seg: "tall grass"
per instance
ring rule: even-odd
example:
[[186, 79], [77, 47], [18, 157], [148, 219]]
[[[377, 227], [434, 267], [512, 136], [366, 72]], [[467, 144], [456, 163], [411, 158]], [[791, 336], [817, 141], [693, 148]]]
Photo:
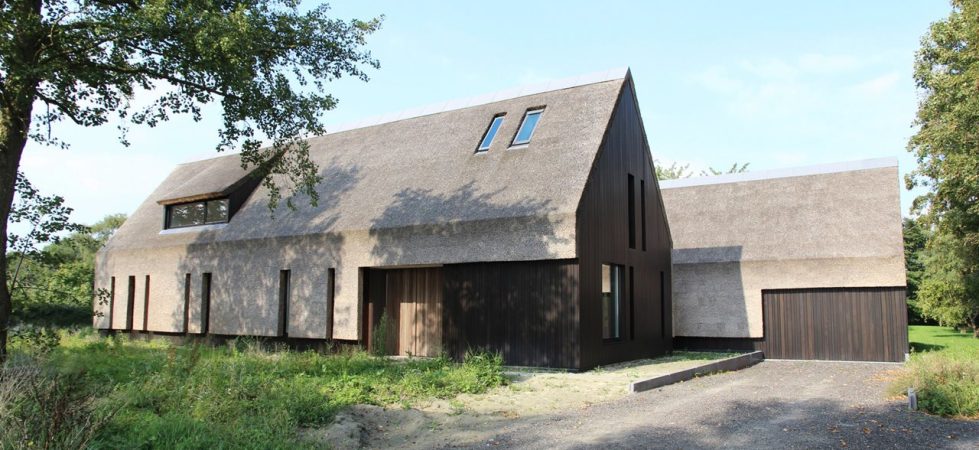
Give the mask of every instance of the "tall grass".
[[301, 448], [307, 445], [298, 440], [298, 428], [327, 425], [339, 410], [351, 404], [408, 405], [428, 398], [448, 398], [463, 392], [479, 392], [504, 383], [500, 357], [480, 354], [470, 355], [462, 365], [443, 358], [396, 361], [372, 356], [359, 351], [348, 351], [334, 355], [269, 349], [258, 341], [241, 340], [218, 348], [195, 345], [177, 346], [158, 341], [147, 342], [80, 334], [63, 337], [61, 346], [47, 354], [43, 365], [61, 376], [78, 380], [81, 391], [98, 392], [100, 404], [120, 406], [118, 412], [90, 444], [90, 448]]
[[890, 385], [889, 390], [892, 395], [905, 394], [908, 387], [914, 388], [917, 394], [919, 408], [930, 413], [944, 416], [957, 417], [979, 418], [979, 340], [950, 328], [929, 326], [912, 326], [909, 335], [914, 352], [911, 359], [899, 373], [895, 381]]

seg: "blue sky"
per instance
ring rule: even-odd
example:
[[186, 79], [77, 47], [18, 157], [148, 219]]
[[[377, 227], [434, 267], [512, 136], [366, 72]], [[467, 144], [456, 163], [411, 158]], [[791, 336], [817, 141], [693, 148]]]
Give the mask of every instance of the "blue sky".
[[[357, 2], [333, 2], [336, 17], [359, 18], [387, 15], [382, 29], [369, 40], [369, 47], [382, 64], [367, 84], [351, 79], [331, 84], [331, 92], [341, 100], [338, 108], [324, 115], [330, 125], [527, 84], [627, 66], [632, 70], [653, 156], [665, 163], [680, 161], [696, 169], [748, 162], [753, 171], [888, 156], [899, 156], [902, 174], [914, 167], [915, 161], [905, 150], [918, 100], [911, 73], [914, 54], [929, 24], [949, 14], [948, 1], [696, 2], [605, 2]], [[221, 111], [208, 106], [202, 123], [179, 117], [154, 129], [131, 128], [129, 149], [119, 145], [115, 126], [87, 129], [61, 123], [52, 132], [73, 145], [68, 151], [30, 144], [21, 165], [31, 180], [45, 192], [62, 194], [76, 211], [74, 218], [86, 224], [114, 212], [131, 213], [177, 163], [213, 156]], [[902, 205], [905, 215], [913, 195], [902, 190]]]

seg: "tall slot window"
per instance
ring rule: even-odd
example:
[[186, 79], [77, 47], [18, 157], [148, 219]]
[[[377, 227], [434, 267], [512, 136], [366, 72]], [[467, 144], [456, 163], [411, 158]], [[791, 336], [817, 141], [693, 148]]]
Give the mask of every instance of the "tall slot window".
[[534, 133], [542, 115], [544, 108], [540, 108], [538, 109], [531, 109], [526, 112], [519, 128], [510, 146], [515, 146], [527, 144], [529, 143]]
[[201, 334], [206, 335], [209, 333], [209, 329], [211, 302], [211, 295], [212, 273], [202, 273], [201, 298]]
[[334, 309], [336, 277], [336, 272], [334, 268], [328, 268], [327, 293], [327, 307], [326, 330], [326, 339], [332, 339], [333, 335]]
[[630, 340], [635, 340], [635, 296], [634, 267], [630, 265], [628, 279], [629, 291], [629, 328]]
[[485, 152], [489, 150], [493, 141], [503, 122], [504, 118], [504, 114], [499, 114], [494, 116], [480, 143], [479, 147], [477, 149], [477, 153]]
[[108, 329], [112, 329], [113, 327], [114, 312], [115, 300], [115, 277], [111, 277], [110, 282], [109, 312], [108, 317], [109, 318]]
[[624, 283], [624, 274], [623, 265], [603, 264], [601, 272], [602, 282], [602, 319], [603, 339], [608, 340], [618, 340], [621, 336], [621, 317], [622, 291]]
[[136, 291], [136, 276], [128, 276], [127, 304], [126, 331], [133, 331], [134, 321], [134, 311]]
[[666, 338], [667, 324], [666, 326], [667, 310], [667, 306], [665, 298], [666, 288], [665, 272], [660, 271], [660, 295], [661, 317], [661, 338]]
[[646, 208], [646, 192], [644, 179], [640, 179], [640, 220], [641, 230], [642, 250], [647, 251], [647, 241]]
[[191, 292], [191, 274], [186, 272], [184, 283], [184, 310], [183, 327], [184, 333], [189, 333], [189, 312]]
[[288, 337], [288, 318], [289, 310], [288, 306], [289, 302], [290, 286], [290, 270], [281, 270], [279, 280], [279, 298], [278, 321], [278, 335], [284, 337]]
[[148, 331], [148, 315], [150, 299], [150, 275], [145, 275], [144, 290], [143, 322], [142, 327], [143, 331]]
[[632, 174], [628, 174], [627, 180], [628, 184], [628, 204], [627, 208], [628, 218], [628, 230], [629, 248], [634, 249], [636, 248], [636, 226], [635, 191], [635, 178]]

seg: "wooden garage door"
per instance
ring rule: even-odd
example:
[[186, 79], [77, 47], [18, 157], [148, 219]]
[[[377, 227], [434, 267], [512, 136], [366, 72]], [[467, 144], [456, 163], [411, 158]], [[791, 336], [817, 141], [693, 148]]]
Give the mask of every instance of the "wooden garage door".
[[849, 288], [770, 290], [763, 291], [764, 325], [764, 339], [762, 345], [766, 358], [868, 361], [903, 361], [908, 348], [905, 287], [882, 288]]

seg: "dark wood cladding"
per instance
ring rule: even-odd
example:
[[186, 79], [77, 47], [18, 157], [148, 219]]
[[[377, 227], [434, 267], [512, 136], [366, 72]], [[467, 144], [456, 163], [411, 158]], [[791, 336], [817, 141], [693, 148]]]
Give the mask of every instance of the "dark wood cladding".
[[[661, 286], [671, 279], [671, 239], [658, 185], [630, 76], [624, 84], [577, 211], [577, 250], [580, 266], [580, 315], [581, 369], [587, 369], [599, 365], [664, 354], [672, 349], [672, 322], [669, 286]], [[601, 264], [618, 264], [624, 266], [628, 275], [625, 285], [635, 290], [622, 318], [622, 340], [603, 343], [601, 319]], [[630, 205], [629, 200], [646, 202], [642, 205]], [[639, 246], [634, 244], [637, 237], [642, 239]], [[629, 193], [641, 189], [639, 195]]]
[[760, 338], [683, 337], [675, 338], [675, 347], [692, 350], [764, 351], [766, 359], [798, 359], [903, 362], [908, 346], [905, 287], [869, 287], [865, 288], [824, 288], [773, 290], [763, 290], [764, 337]]
[[866, 361], [903, 361], [908, 348], [905, 287], [877, 287], [873, 288], [849, 288], [770, 290], [763, 291], [764, 333], [762, 348], [767, 358]]
[[484, 263], [444, 265], [443, 350], [452, 357], [461, 359], [468, 350], [487, 350], [501, 353], [506, 364], [521, 366], [540, 366], [576, 369], [580, 367], [577, 350], [579, 342], [578, 312], [578, 264], [573, 260]]

